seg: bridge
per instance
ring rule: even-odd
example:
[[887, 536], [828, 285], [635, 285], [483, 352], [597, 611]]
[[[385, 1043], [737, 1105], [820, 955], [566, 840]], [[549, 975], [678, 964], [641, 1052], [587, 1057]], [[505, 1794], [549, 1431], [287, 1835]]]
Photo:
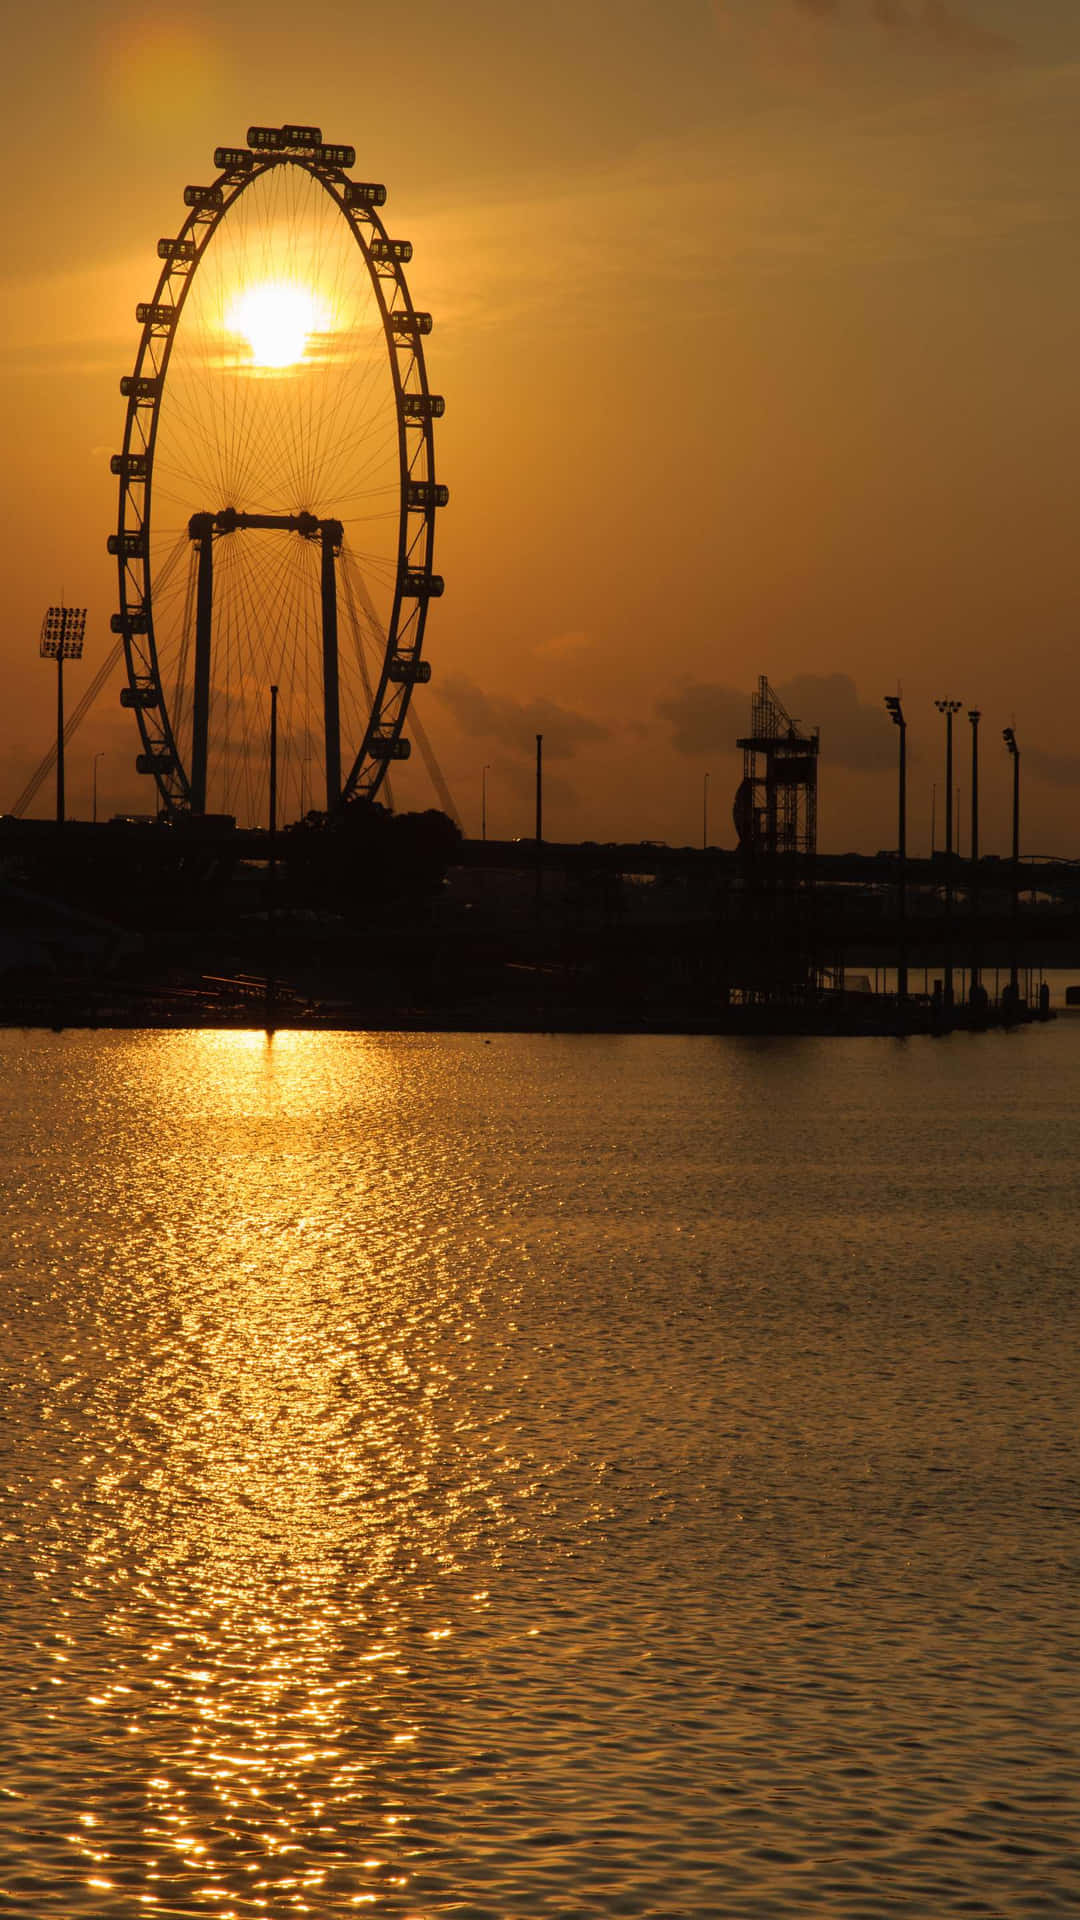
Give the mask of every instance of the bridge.
[[[780, 870], [737, 849], [673, 847], [654, 842], [607, 843], [462, 838], [452, 865], [475, 873], [539, 875], [553, 888], [561, 878], [586, 883], [590, 876], [647, 880], [687, 886], [698, 898], [797, 887], [813, 894], [816, 924], [825, 932], [859, 930], [859, 939], [895, 940], [900, 863], [895, 853], [791, 855]], [[1080, 861], [1023, 858], [1014, 872], [1012, 861], [987, 854], [977, 862], [939, 854], [905, 861], [908, 927], [928, 937], [944, 916], [946, 890], [952, 894], [952, 920], [959, 940], [972, 923], [972, 897], [979, 902], [979, 920], [995, 931], [1011, 920], [1014, 882], [1026, 936], [1067, 938], [1077, 929], [1080, 906]], [[84, 855], [169, 865], [180, 858], [198, 856], [229, 864], [287, 862], [301, 835], [324, 832], [332, 845], [336, 828], [239, 829], [228, 817], [179, 814], [154, 818], [121, 818], [98, 824], [68, 820], [60, 830], [53, 821], [0, 816], [0, 855]]]

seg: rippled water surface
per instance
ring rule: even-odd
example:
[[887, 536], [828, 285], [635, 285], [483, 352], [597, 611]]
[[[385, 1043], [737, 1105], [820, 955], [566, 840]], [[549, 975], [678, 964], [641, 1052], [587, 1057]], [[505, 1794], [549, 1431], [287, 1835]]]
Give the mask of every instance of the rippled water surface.
[[1041, 1031], [934, 1042], [211, 1034], [0, 1034], [0, 1604], [0, 1911], [29, 1916], [553, 1916], [1062, 1915], [1080, 1912], [1077, 1384], [1080, 1021]]

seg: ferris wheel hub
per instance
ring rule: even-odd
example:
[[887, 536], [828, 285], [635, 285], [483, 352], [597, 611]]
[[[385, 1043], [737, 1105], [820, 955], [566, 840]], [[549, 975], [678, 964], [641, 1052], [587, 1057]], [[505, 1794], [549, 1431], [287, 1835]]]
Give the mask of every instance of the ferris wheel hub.
[[188, 525], [189, 537], [193, 540], [202, 540], [215, 534], [228, 534], [248, 529], [296, 532], [307, 539], [326, 538], [339, 551], [345, 538], [342, 521], [332, 518], [320, 518], [306, 511], [293, 515], [246, 513], [229, 506], [214, 513], [203, 511], [191, 516]]

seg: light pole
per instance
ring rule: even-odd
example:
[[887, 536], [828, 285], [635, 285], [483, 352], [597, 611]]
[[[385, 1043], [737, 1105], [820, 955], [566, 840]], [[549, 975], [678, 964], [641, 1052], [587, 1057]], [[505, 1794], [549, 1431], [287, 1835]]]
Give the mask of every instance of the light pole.
[[1019, 998], [1018, 937], [1019, 897], [1019, 823], [1020, 801], [1020, 752], [1013, 727], [1003, 729], [1004, 742], [1012, 759], [1013, 772], [1012, 823], [1012, 899], [1010, 973], [1010, 990], [1014, 1006]]
[[482, 841], [486, 842], [487, 812], [486, 799], [487, 777], [490, 763], [485, 763], [482, 768], [482, 777], [481, 784], [482, 788], [481, 831]]
[[970, 900], [972, 923], [972, 947], [970, 963], [970, 984], [969, 999], [972, 1004], [979, 1004], [981, 996], [979, 938], [979, 837], [978, 732], [981, 715], [980, 710], [972, 709], [967, 712], [971, 727], [972, 752], [971, 769], [971, 877]]
[[63, 660], [81, 658], [83, 650], [87, 609], [61, 606], [48, 607], [42, 626], [40, 640], [40, 657], [56, 659], [57, 665], [56, 822], [61, 827], [65, 820]]
[[272, 1031], [274, 1002], [276, 989], [276, 912], [278, 741], [278, 685], [270, 685], [269, 766], [269, 802], [268, 806], [269, 844], [268, 883], [268, 942], [266, 988], [266, 1011], [267, 1031]]
[[97, 824], [98, 790], [97, 762], [105, 755], [105, 750], [100, 750], [93, 755], [93, 788], [92, 811], [92, 823]]
[[898, 999], [902, 1002], [907, 999], [908, 987], [906, 910], [906, 722], [899, 696], [885, 696], [885, 705], [899, 733], [898, 780], [898, 856], [899, 868], [898, 891], [898, 952], [897, 989]]
[[703, 824], [702, 843], [703, 851], [707, 850], [708, 842], [708, 800], [710, 775], [709, 771], [705, 771], [703, 778]]
[[957, 700], [938, 700], [933, 704], [946, 717], [946, 752], [945, 809], [946, 827], [945, 922], [944, 1001], [946, 1009], [951, 1011], [954, 999], [952, 961], [952, 903], [953, 881], [952, 865], [953, 847], [953, 717], [963, 704]]
[[279, 689], [276, 684], [270, 686], [269, 786], [269, 828], [272, 860], [274, 854], [277, 819], [277, 767], [278, 725], [277, 714]]
[[305, 749], [300, 762], [300, 820], [306, 819], [308, 782], [307, 769], [311, 759], [310, 749], [310, 733], [305, 731]]
[[539, 924], [542, 899], [543, 881], [542, 847], [543, 831], [543, 734], [538, 732], [536, 736], [535, 845], [536, 868], [535, 875], [537, 920]]

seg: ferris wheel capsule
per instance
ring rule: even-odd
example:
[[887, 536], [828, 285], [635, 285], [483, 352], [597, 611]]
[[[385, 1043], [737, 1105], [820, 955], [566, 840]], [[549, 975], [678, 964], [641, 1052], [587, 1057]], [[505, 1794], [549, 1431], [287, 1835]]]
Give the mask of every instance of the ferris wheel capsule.
[[349, 181], [345, 184], [344, 197], [346, 206], [351, 208], [362, 207], [367, 208], [384, 206], [388, 194], [385, 185]]

